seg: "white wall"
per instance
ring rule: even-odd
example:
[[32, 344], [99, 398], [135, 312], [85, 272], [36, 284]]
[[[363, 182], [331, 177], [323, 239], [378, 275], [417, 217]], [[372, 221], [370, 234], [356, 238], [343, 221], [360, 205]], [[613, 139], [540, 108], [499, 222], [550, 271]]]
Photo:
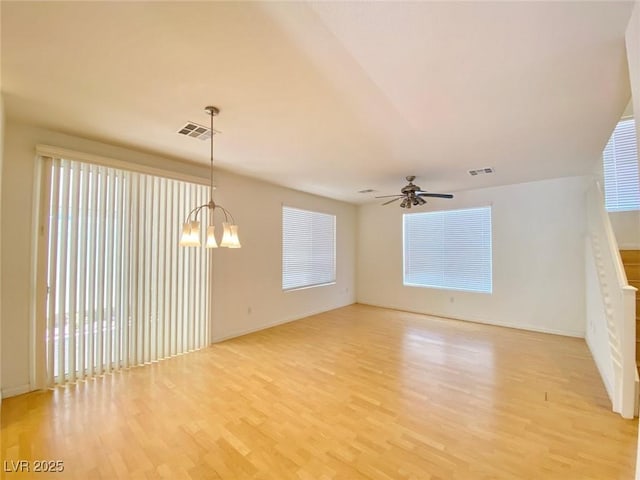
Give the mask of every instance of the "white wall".
[[[640, 1], [636, 0], [631, 19], [627, 27], [625, 38], [626, 42], [627, 58], [632, 94], [632, 99], [633, 109], [636, 116], [636, 128], [637, 138], [640, 144], [640, 111]], [[640, 480], [640, 430], [639, 435], [636, 466], [636, 479]]]
[[[354, 303], [356, 206], [290, 190], [232, 174], [220, 173], [217, 177], [218, 190], [215, 200], [231, 210], [240, 226], [240, 237], [243, 247], [239, 250], [220, 249], [214, 253], [214, 304], [213, 335], [218, 339], [303, 317], [310, 314]], [[30, 336], [34, 307], [31, 297], [35, 259], [32, 255], [31, 239], [34, 235], [34, 227], [29, 217], [34, 208], [36, 160], [35, 145], [41, 143], [208, 178], [207, 167], [158, 157], [29, 126], [7, 119], [2, 185], [1, 274], [3, 303], [1, 307], [2, 329], [2, 390], [5, 396], [18, 394], [31, 390]], [[336, 285], [285, 293], [280, 288], [281, 229], [281, 203], [337, 214], [337, 281]]]
[[[640, 30], [640, 2], [636, 1], [633, 13], [627, 28], [626, 35], [626, 44], [628, 65], [632, 95], [631, 103], [633, 112], [636, 119], [636, 136], [640, 147]], [[622, 248], [635, 249], [640, 249], [640, 212], [629, 212], [625, 215], [620, 215], [621, 219], [616, 219], [613, 225], [616, 236], [620, 235], [618, 242]]]
[[[639, 117], [640, 107], [640, 2], [636, 0], [634, 9], [625, 34], [625, 39], [627, 54], [627, 61], [630, 79], [632, 97], [631, 102], [633, 111], [637, 117]], [[637, 138], [640, 139], [640, 118], [636, 118], [636, 126]]]
[[623, 250], [628, 249], [640, 249], [640, 211], [631, 211], [629, 212], [609, 212], [609, 216], [611, 223], [619, 248]]
[[[5, 123], [5, 116], [3, 95], [0, 92], [0, 226], [1, 224], [2, 202], [2, 188], [3, 166], [4, 143]], [[2, 287], [1, 289], [2, 281], [2, 274], [1, 274], [3, 262], [0, 260], [0, 386], [2, 385]], [[2, 240], [0, 235], [0, 259], [2, 259], [1, 250], [1, 244]], [[0, 405], [2, 401], [2, 391], [0, 387]]]
[[[279, 187], [228, 173], [222, 173], [216, 177], [220, 193], [216, 198], [223, 206], [229, 207], [239, 225], [242, 250], [217, 249], [214, 254], [214, 314], [213, 337], [217, 340], [260, 329], [355, 302], [355, 268], [357, 208], [353, 205]], [[281, 260], [282, 240], [282, 204], [299, 208], [319, 211], [337, 215], [336, 228], [337, 244], [336, 258], [337, 284], [314, 288], [283, 292]]]
[[474, 293], [403, 286], [402, 214], [407, 212], [396, 205], [381, 206], [377, 203], [361, 206], [359, 213], [357, 278], [357, 302], [411, 311], [525, 329], [584, 337], [585, 329], [584, 237], [586, 231], [585, 190], [587, 179], [583, 177], [570, 177], [515, 185], [458, 192], [453, 200], [433, 200], [426, 206], [411, 212], [492, 205], [493, 243], [493, 294]]

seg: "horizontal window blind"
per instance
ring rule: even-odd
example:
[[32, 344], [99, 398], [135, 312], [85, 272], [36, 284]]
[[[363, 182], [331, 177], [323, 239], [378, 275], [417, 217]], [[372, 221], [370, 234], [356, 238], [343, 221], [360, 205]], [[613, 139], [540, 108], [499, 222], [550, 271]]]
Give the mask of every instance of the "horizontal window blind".
[[638, 154], [635, 123], [634, 119], [626, 119], [619, 122], [604, 150], [603, 157], [605, 192], [605, 206], [608, 211], [619, 211], [640, 210], [640, 190]]
[[61, 159], [52, 159], [49, 168], [48, 243], [47, 271], [48, 293], [46, 315], [46, 352], [48, 384], [54, 385], [157, 360], [203, 347], [208, 344], [209, 272], [207, 254], [199, 249], [179, 249], [178, 241], [184, 214], [193, 206], [206, 202], [207, 187], [161, 177]]
[[335, 282], [336, 277], [335, 260], [335, 215], [316, 212], [287, 207], [283, 207], [282, 214], [282, 288], [285, 290], [322, 285]]
[[408, 214], [403, 215], [404, 231], [404, 285], [492, 293], [492, 251], [491, 226], [491, 206], [467, 209]]

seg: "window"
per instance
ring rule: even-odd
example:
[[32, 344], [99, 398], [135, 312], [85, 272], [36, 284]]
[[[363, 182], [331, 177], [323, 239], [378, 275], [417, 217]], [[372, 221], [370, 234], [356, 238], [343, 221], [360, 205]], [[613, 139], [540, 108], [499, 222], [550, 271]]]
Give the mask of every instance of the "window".
[[404, 227], [404, 285], [492, 293], [491, 207], [477, 208], [410, 214], [403, 215]]
[[323, 285], [334, 283], [336, 278], [335, 267], [335, 215], [316, 212], [287, 207], [283, 207], [282, 216], [283, 247], [282, 254], [282, 289], [286, 290]]
[[178, 241], [184, 214], [191, 206], [204, 203], [207, 196], [206, 186], [97, 165], [61, 159], [48, 159], [47, 253], [46, 356], [49, 386], [153, 361], [203, 347], [208, 344], [209, 280], [208, 257], [202, 250], [178, 248]]
[[603, 157], [605, 192], [605, 201], [606, 209], [611, 212], [620, 211], [640, 210], [640, 189], [638, 155], [635, 124], [634, 118], [620, 120], [603, 152]]

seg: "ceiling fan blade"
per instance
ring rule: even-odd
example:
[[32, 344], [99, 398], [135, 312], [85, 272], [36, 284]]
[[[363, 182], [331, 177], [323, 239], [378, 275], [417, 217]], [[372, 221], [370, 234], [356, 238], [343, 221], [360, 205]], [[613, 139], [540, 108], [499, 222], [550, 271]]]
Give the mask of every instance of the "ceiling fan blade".
[[392, 195], [378, 196], [373, 197], [375, 198], [382, 198], [397, 197], [401, 197], [404, 195], [400, 194], [395, 194], [397, 195]]
[[416, 194], [419, 196], [422, 197], [444, 198], [448, 198], [449, 199], [453, 198], [453, 194], [447, 194], [429, 193], [424, 192]]
[[387, 205], [396, 201], [401, 200], [399, 199], [403, 197], [402, 196], [398, 196], [397, 198], [390, 200], [382, 204], [383, 206], [386, 205]]

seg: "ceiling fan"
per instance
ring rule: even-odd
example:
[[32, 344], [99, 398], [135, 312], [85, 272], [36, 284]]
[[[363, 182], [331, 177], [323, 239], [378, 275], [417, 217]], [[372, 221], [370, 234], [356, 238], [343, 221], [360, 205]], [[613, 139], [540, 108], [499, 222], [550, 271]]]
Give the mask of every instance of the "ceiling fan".
[[420, 186], [412, 184], [416, 177], [412, 175], [405, 178], [409, 183], [401, 189], [401, 194], [395, 195], [376, 196], [375, 198], [383, 198], [396, 197], [382, 204], [382, 205], [386, 205], [402, 199], [400, 207], [409, 209], [413, 206], [419, 206], [427, 203], [424, 197], [442, 198], [446, 198], [450, 199], [454, 196], [451, 194], [429, 193], [421, 190]]

